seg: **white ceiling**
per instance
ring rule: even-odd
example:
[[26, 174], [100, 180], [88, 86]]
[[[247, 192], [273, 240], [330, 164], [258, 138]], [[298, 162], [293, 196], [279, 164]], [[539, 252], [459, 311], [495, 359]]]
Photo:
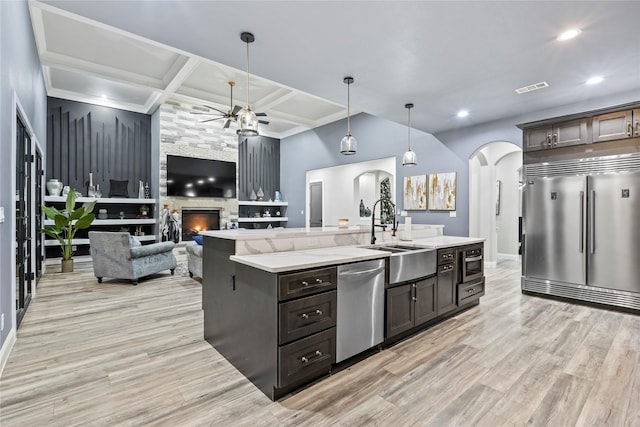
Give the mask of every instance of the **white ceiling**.
[[[246, 74], [245, 44], [238, 37], [242, 31], [251, 31], [257, 39], [250, 47], [251, 65], [251, 101], [256, 111], [266, 111], [271, 125], [261, 128], [261, 134], [283, 137], [346, 117], [346, 87], [341, 80], [348, 74], [356, 79], [351, 88], [351, 111], [361, 111], [406, 124], [405, 102], [413, 102], [412, 127], [434, 133], [626, 92], [640, 93], [640, 2], [532, 1], [252, 1], [47, 1], [30, 1], [32, 21], [49, 95], [149, 113], [167, 99], [177, 97], [228, 109], [230, 80], [236, 81], [234, 103], [245, 104]], [[571, 27], [580, 27], [584, 33], [572, 40], [560, 43], [555, 36]], [[543, 81], [551, 87], [520, 95], [514, 89]], [[584, 81], [596, 74], [606, 78], [600, 85], [587, 86]], [[455, 115], [461, 109], [469, 110], [469, 116], [461, 120]]]

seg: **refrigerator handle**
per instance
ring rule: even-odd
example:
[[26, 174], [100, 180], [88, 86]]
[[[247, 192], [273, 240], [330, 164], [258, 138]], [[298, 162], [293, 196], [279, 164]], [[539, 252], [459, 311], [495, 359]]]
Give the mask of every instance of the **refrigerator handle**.
[[589, 249], [591, 254], [595, 254], [595, 192], [593, 189], [590, 193], [589, 202], [589, 238], [590, 242], [589, 244], [590, 248]]
[[580, 198], [579, 231], [579, 252], [582, 253], [584, 252], [584, 191], [580, 191]]

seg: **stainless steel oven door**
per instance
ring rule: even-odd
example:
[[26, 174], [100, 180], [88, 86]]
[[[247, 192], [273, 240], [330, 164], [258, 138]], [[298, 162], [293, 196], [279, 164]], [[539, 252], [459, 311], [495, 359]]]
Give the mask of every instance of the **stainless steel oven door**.
[[484, 266], [482, 250], [468, 250], [462, 251], [461, 261], [462, 267], [462, 276], [461, 281], [464, 283], [482, 278], [483, 276], [483, 266]]

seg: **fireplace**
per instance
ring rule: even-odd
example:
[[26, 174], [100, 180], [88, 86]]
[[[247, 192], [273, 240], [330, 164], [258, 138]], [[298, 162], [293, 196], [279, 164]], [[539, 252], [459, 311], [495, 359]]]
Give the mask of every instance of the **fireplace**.
[[182, 209], [182, 241], [191, 241], [200, 231], [209, 230], [220, 230], [220, 210], [200, 209]]

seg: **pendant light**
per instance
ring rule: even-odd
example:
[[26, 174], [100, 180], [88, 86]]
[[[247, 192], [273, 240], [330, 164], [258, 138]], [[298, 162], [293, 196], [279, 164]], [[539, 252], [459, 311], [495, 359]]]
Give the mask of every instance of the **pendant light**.
[[408, 111], [408, 150], [404, 153], [403, 160], [403, 166], [415, 166], [417, 163], [417, 157], [415, 153], [411, 150], [410, 139], [411, 119], [410, 110], [415, 106], [411, 103], [406, 103], [405, 107]]
[[254, 42], [255, 38], [253, 34], [248, 32], [241, 32], [241, 40], [246, 43], [247, 74], [247, 96], [246, 98], [247, 106], [240, 111], [237, 116], [238, 127], [237, 134], [243, 136], [258, 136], [258, 120], [255, 113], [252, 110], [250, 104], [249, 89], [250, 85], [249, 80], [250, 76], [249, 69], [249, 44]]
[[343, 81], [347, 85], [348, 89], [348, 106], [347, 104], [348, 112], [347, 119], [348, 129], [347, 134], [342, 138], [340, 146], [340, 153], [344, 155], [351, 155], [356, 154], [357, 146], [357, 140], [351, 135], [350, 128], [350, 89], [349, 87], [354, 81], [353, 77], [345, 77]]

